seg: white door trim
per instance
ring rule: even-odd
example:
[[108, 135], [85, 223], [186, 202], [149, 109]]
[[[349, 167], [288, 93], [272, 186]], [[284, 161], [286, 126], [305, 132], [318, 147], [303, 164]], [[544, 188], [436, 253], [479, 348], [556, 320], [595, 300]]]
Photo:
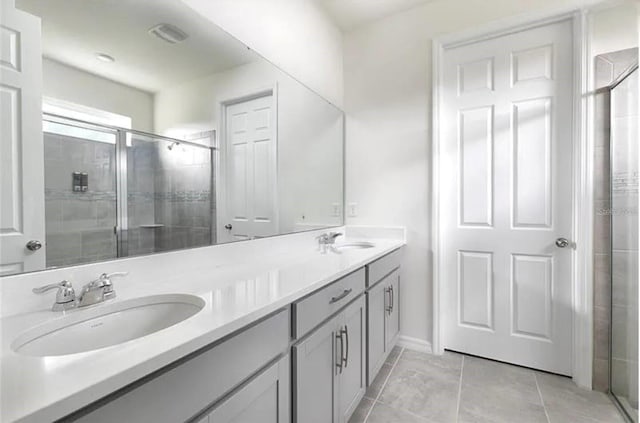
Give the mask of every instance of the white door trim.
[[580, 386], [590, 389], [592, 385], [593, 335], [593, 270], [592, 266], [593, 248], [593, 180], [592, 171], [593, 141], [590, 135], [588, 117], [590, 98], [585, 94], [591, 77], [588, 64], [588, 54], [589, 40], [586, 28], [586, 11], [573, 11], [536, 16], [519, 16], [502, 20], [465, 32], [446, 35], [433, 40], [432, 53], [432, 85], [433, 89], [432, 128], [432, 215], [433, 293], [433, 328], [432, 347], [435, 354], [443, 354], [441, 304], [445, 304], [440, 278], [443, 262], [440, 221], [441, 206], [440, 197], [440, 112], [443, 56], [444, 50], [565, 20], [571, 20], [574, 28], [574, 62], [573, 165], [573, 181], [572, 185], [573, 199], [572, 215], [573, 219], [573, 239], [577, 245], [572, 255], [573, 349], [573, 380]]
[[[220, 136], [216, 138], [217, 145], [215, 145], [218, 152], [215, 159], [216, 197], [216, 230], [217, 242], [219, 242], [220, 234], [223, 234], [225, 230], [224, 226], [227, 219], [226, 174], [226, 145], [227, 127], [226, 129], [227, 109], [229, 106], [262, 97], [271, 95], [273, 104], [272, 125], [275, 144], [275, 153], [276, 159], [275, 168], [275, 179], [278, 180], [278, 87], [276, 82], [273, 86], [219, 101], [219, 108], [220, 114], [219, 118]], [[279, 216], [278, 197], [279, 193], [277, 183], [273, 193], [274, 199], [276, 232], [279, 232]]]

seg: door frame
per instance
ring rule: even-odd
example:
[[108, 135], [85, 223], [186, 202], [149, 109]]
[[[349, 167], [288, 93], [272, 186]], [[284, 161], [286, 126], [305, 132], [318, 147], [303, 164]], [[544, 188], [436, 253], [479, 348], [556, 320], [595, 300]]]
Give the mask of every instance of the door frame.
[[[273, 86], [259, 89], [218, 101], [219, 109], [219, 119], [220, 137], [216, 137], [216, 144], [213, 148], [218, 150], [215, 161], [216, 195], [216, 240], [219, 244], [221, 238], [221, 234], [225, 233], [224, 223], [227, 219], [227, 207], [226, 170], [227, 154], [226, 143], [228, 130], [227, 129], [227, 109], [232, 105], [271, 95], [272, 97], [272, 112], [271, 120], [273, 131], [273, 137], [275, 144], [275, 159], [274, 168], [276, 182], [278, 178], [278, 85], [276, 81]], [[277, 183], [273, 191], [273, 198], [275, 210], [274, 216], [276, 232], [279, 232], [278, 184]], [[225, 243], [230, 241], [225, 239]]]
[[442, 36], [433, 40], [432, 53], [432, 194], [432, 277], [433, 285], [432, 296], [433, 304], [432, 349], [435, 354], [442, 354], [445, 350], [442, 342], [444, 325], [443, 306], [446, 302], [441, 284], [441, 275], [443, 266], [442, 239], [439, 217], [443, 206], [440, 202], [440, 130], [439, 121], [442, 97], [440, 90], [443, 74], [442, 68], [444, 50], [563, 21], [571, 20], [573, 27], [574, 84], [573, 88], [572, 193], [572, 239], [575, 243], [571, 260], [572, 305], [573, 319], [572, 360], [573, 364], [572, 377], [577, 386], [592, 389], [593, 337], [593, 236], [592, 232], [594, 217], [593, 180], [593, 140], [589, 115], [592, 100], [588, 93], [589, 82], [592, 77], [589, 65], [589, 35], [587, 29], [587, 15], [586, 10], [574, 10], [514, 17], [501, 20], [467, 31]]

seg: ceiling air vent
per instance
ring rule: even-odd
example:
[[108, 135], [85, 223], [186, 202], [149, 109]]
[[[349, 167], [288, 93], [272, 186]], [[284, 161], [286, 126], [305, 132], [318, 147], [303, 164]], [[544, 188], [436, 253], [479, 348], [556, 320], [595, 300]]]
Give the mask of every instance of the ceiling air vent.
[[161, 23], [153, 27], [148, 30], [149, 34], [151, 34], [159, 38], [168, 43], [173, 44], [179, 43], [183, 41], [189, 37], [185, 32], [173, 25], [165, 23]]

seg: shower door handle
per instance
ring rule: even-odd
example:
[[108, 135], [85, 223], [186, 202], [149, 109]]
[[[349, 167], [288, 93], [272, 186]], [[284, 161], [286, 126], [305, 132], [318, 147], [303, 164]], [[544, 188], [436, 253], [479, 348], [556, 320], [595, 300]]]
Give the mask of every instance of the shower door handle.
[[232, 225], [230, 224], [226, 224], [224, 227], [225, 229], [230, 230], [232, 229]]

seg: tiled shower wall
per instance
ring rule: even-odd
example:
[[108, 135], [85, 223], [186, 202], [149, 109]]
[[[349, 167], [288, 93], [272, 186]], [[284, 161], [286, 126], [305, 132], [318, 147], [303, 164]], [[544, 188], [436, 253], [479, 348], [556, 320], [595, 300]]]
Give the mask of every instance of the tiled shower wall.
[[[116, 220], [115, 146], [111, 144], [85, 140], [67, 136], [44, 133], [45, 184], [45, 213], [47, 256], [47, 267], [69, 265], [114, 258], [117, 252], [114, 228]], [[73, 192], [72, 187], [72, 175], [74, 171], [88, 172], [89, 176], [89, 190], [85, 192]]]
[[134, 140], [129, 154], [128, 173], [129, 254], [133, 255], [209, 245], [215, 241], [215, 194], [212, 189], [212, 159], [210, 149], [182, 144], [167, 148], [170, 144], [163, 141], [154, 143]]
[[158, 146], [158, 157], [159, 165], [155, 175], [155, 212], [156, 220], [164, 225], [157, 230], [155, 242], [156, 251], [164, 251], [174, 249], [209, 245], [215, 242], [215, 195], [212, 189], [212, 159], [210, 149], [180, 144], [170, 150], [164, 146]]
[[158, 149], [155, 143], [134, 140], [128, 151], [127, 172], [128, 204], [128, 255], [150, 254], [156, 251], [155, 241], [157, 229], [148, 226], [156, 223], [155, 214], [155, 174], [158, 170]]
[[[140, 141], [134, 138], [128, 152], [127, 175], [128, 197], [128, 256], [185, 248], [210, 245], [215, 239], [215, 210], [210, 149], [180, 144], [169, 151], [167, 142], [161, 141], [154, 142]], [[114, 230], [116, 223], [116, 162], [115, 145], [45, 133], [45, 179], [47, 266], [62, 266], [103, 260], [117, 257], [117, 240]], [[71, 176], [75, 170], [89, 173], [89, 191], [73, 193]]]
[[[609, 378], [611, 307], [612, 276], [611, 271], [612, 259], [611, 238], [611, 218], [614, 211], [611, 202], [611, 159], [610, 154], [611, 110], [610, 103], [611, 99], [609, 87], [621, 73], [637, 62], [637, 48], [605, 54], [597, 57], [595, 64], [596, 88], [595, 97], [595, 153], [594, 157], [595, 187], [594, 195], [595, 201], [594, 254], [594, 345], [593, 386], [595, 390], [605, 391], [609, 390]], [[616, 269], [621, 270], [618, 256], [614, 256], [614, 279]]]

